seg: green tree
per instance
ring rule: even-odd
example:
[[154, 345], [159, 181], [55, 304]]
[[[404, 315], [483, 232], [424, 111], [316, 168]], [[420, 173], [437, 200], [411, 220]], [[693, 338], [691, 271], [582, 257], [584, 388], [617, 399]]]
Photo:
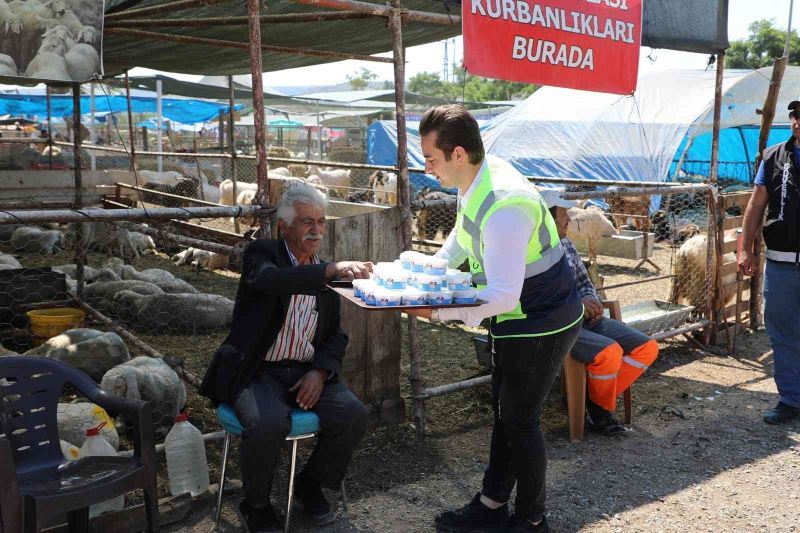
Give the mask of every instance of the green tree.
[[[786, 31], [776, 28], [774, 20], [758, 20], [750, 24], [748, 37], [743, 40], [732, 42], [726, 54], [726, 68], [755, 69], [773, 65], [774, 60], [782, 56], [785, 44], [786, 36]], [[789, 64], [794, 65], [800, 64], [800, 36], [793, 30], [790, 39], [790, 45]]]
[[415, 75], [409, 80], [408, 87], [410, 91], [430, 96], [453, 100], [462, 100], [470, 102], [479, 102], [497, 100], [523, 99], [533, 93], [539, 87], [533, 84], [513, 82], [502, 80], [485, 78], [469, 74], [461, 67], [454, 65], [454, 82], [444, 82], [438, 73], [430, 72], [422, 72]]
[[378, 75], [368, 69], [362, 67], [359, 70], [347, 75], [347, 78], [353, 90], [363, 90], [367, 88], [369, 83], [374, 80], [377, 79]]

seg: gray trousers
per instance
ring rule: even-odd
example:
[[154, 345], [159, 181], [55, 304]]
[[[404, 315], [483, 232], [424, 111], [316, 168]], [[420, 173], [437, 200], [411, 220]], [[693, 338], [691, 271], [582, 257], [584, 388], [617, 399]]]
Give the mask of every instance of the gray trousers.
[[[296, 393], [287, 391], [311, 368], [310, 363], [285, 362], [281, 363], [263, 363], [252, 380], [242, 392], [233, 408], [244, 429], [240, 446], [240, 461], [245, 501], [253, 508], [263, 508], [268, 504], [273, 476], [280, 451], [291, 428], [290, 409], [296, 406]], [[367, 420], [367, 409], [343, 383], [335, 378], [326, 382], [318, 402], [312, 410], [319, 416], [321, 428], [315, 448], [303, 471], [325, 488], [338, 489], [356, 447], [365, 433]]]

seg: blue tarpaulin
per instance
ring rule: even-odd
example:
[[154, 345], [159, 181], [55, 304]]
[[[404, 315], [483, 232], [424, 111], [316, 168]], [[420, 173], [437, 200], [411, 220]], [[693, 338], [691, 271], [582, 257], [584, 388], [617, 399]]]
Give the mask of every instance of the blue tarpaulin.
[[[162, 98], [163, 116], [177, 122], [189, 124], [214, 120], [218, 117], [220, 109], [228, 113], [228, 106], [214, 102], [199, 100]], [[45, 95], [0, 94], [0, 115], [8, 114], [14, 116], [38, 117], [41, 121], [47, 115], [47, 100]], [[95, 96], [95, 113], [123, 112], [127, 110], [126, 98], [122, 96]], [[72, 96], [51, 95], [51, 113], [53, 117], [72, 116]], [[131, 108], [133, 113], [156, 113], [156, 97], [131, 97]], [[84, 115], [90, 111], [90, 96], [81, 96], [81, 111]], [[233, 109], [241, 109], [245, 106], [236, 104]]]
[[[369, 164], [393, 166], [397, 164], [397, 134], [396, 121], [377, 121], [369, 126], [367, 134], [367, 160]], [[421, 148], [419, 132], [419, 122], [407, 122], [408, 160], [409, 167], [424, 167], [425, 163]], [[439, 191], [439, 185], [436, 179], [426, 174], [410, 173], [409, 179], [413, 195], [425, 186]]]

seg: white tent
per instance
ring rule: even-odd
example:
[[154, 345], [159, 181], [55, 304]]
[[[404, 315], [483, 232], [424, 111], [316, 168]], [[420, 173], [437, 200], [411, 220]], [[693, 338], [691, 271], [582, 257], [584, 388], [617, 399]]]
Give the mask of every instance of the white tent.
[[[712, 127], [715, 78], [714, 69], [704, 71], [688, 70], [656, 72], [641, 78], [634, 96], [620, 96], [567, 89], [544, 87], [493, 121], [483, 134], [488, 153], [505, 158], [528, 176], [639, 181], [666, 181], [674, 176], [677, 162], [710, 158], [710, 131]], [[727, 70], [724, 75], [721, 127], [729, 130], [721, 138], [721, 161], [741, 159], [743, 164], [752, 164], [761, 116], [755, 112], [763, 105], [771, 77], [771, 67], [755, 71]], [[800, 67], [788, 67], [784, 76], [776, 116], [776, 124], [784, 124], [770, 141], [786, 139], [787, 103], [800, 97]]]

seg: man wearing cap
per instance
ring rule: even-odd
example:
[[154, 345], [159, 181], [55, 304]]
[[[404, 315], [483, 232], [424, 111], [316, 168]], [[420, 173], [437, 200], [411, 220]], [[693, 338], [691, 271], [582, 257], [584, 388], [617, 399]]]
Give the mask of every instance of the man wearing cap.
[[588, 389], [587, 408], [588, 427], [599, 434], [609, 436], [623, 434], [625, 429], [614, 416], [618, 397], [637, 380], [658, 356], [658, 343], [641, 332], [619, 321], [604, 317], [602, 304], [573, 243], [566, 237], [570, 219], [568, 209], [576, 206], [574, 202], [562, 198], [559, 189], [540, 190], [556, 222], [559, 236], [574, 275], [578, 291], [581, 297], [585, 312], [583, 327], [571, 353], [572, 358], [586, 364]]
[[[541, 408], [566, 356], [576, 340], [584, 314], [568, 263], [560, 246], [555, 223], [539, 193], [518, 171], [501, 159], [486, 157], [477, 122], [462, 105], [445, 105], [429, 109], [422, 118], [419, 129], [427, 173], [434, 175], [444, 187], [458, 188], [457, 222], [437, 256], [446, 258], [451, 267], [457, 267], [467, 260], [480, 298], [488, 303], [477, 307], [444, 309], [432, 314], [430, 310], [414, 310], [408, 314], [440, 320], [457, 320], [476, 327], [484, 318], [491, 318], [490, 333], [493, 348], [492, 391], [494, 422], [489, 460], [481, 490], [466, 506], [436, 516], [438, 531], [469, 532], [493, 529], [514, 532], [549, 532], [545, 511], [546, 448], [539, 422]], [[509, 518], [508, 501], [516, 483], [515, 514]]]
[[739, 269], [744, 275], [752, 275], [756, 266], [753, 247], [756, 232], [761, 225], [766, 210], [767, 218], [763, 228], [763, 236], [766, 247], [766, 265], [763, 292], [765, 304], [764, 319], [773, 352], [775, 382], [780, 396], [776, 407], [765, 412], [764, 421], [770, 424], [783, 424], [800, 416], [800, 330], [797, 326], [800, 313], [800, 170], [797, 163], [800, 158], [800, 101], [793, 101], [788, 105], [792, 136], [787, 141], [766, 149], [755, 180], [754, 189], [745, 211]]

